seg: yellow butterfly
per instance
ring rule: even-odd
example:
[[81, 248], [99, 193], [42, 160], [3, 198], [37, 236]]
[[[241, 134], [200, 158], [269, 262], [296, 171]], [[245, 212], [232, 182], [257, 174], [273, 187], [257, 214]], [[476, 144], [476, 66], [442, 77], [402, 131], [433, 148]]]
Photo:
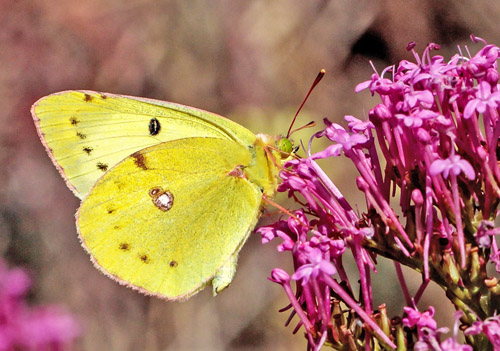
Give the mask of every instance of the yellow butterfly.
[[32, 106], [32, 114], [40, 137], [50, 157], [70, 188], [82, 201], [76, 216], [79, 238], [96, 266], [105, 274], [122, 284], [148, 294], [171, 300], [187, 299], [212, 282], [214, 295], [229, 285], [234, 275], [238, 253], [258, 220], [263, 204], [263, 197], [273, 196], [277, 186], [277, 174], [284, 161], [293, 154], [289, 139], [255, 134], [229, 119], [191, 107], [156, 100], [88, 91], [64, 91], [41, 98]]

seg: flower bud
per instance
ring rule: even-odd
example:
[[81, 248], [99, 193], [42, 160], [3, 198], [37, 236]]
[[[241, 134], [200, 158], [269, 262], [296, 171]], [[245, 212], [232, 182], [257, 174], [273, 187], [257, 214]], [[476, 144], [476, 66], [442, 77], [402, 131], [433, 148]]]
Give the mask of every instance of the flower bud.
[[392, 114], [388, 107], [382, 104], [378, 104], [371, 110], [369, 115], [372, 122], [375, 118], [375, 122], [378, 120], [382, 121], [385, 120], [392, 118]]
[[424, 202], [422, 194], [419, 189], [414, 189], [412, 192], [412, 199], [416, 206], [422, 206], [423, 202]]
[[274, 268], [271, 273], [271, 275], [268, 279], [279, 284], [285, 284], [289, 283], [290, 279], [290, 277], [288, 273], [283, 270], [279, 268]]

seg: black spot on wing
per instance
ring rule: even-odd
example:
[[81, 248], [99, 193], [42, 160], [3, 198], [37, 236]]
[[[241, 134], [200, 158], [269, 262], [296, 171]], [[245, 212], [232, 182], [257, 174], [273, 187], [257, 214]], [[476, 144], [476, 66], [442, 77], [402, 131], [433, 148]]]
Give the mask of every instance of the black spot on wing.
[[170, 260], [169, 266], [173, 268], [177, 267], [178, 266], [178, 262], [174, 260], [172, 260], [171, 262]]
[[139, 258], [143, 263], [147, 264], [151, 262], [151, 261], [148, 255], [146, 254], [141, 254], [140, 253]]
[[76, 117], [72, 116], [74, 117], [70, 117], [70, 121], [71, 125], [72, 125], [76, 126], [79, 122], [79, 121]]
[[87, 135], [83, 133], [79, 132], [77, 132], [76, 135], [78, 138], [82, 139], [82, 140], [87, 138]]
[[119, 249], [123, 251], [129, 251], [131, 247], [132, 246], [128, 243], [124, 242], [119, 244]]
[[146, 162], [147, 161], [145, 156], [139, 151], [131, 155], [134, 158], [134, 162], [136, 166], [144, 170], [147, 170], [148, 168]]
[[97, 169], [98, 169], [104, 172], [108, 170], [108, 164], [102, 163], [103, 162], [98, 162], [96, 165]]
[[91, 152], [92, 154], [93, 149], [94, 148], [90, 147], [87, 146], [83, 148], [83, 150], [86, 154], [90, 156]]
[[155, 136], [155, 135], [159, 134], [159, 133], [161, 129], [161, 125], [157, 118], [152, 118], [149, 123], [149, 131], [151, 136]]
[[84, 101], [86, 102], [90, 102], [94, 99], [93, 98], [90, 94], [86, 93], [84, 95]]

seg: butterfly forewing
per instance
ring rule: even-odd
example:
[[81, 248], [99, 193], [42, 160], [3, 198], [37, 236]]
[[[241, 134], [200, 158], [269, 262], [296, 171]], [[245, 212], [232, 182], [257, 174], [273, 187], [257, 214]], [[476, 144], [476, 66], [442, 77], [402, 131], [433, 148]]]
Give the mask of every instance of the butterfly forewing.
[[81, 199], [87, 194], [98, 178], [120, 161], [137, 151], [159, 143], [180, 138], [199, 137], [209, 137], [231, 140], [241, 145], [252, 145], [255, 140], [255, 135], [243, 127], [223, 117], [204, 111], [176, 104], [155, 100], [87, 91], [68, 91], [50, 95], [41, 99], [33, 105], [32, 112], [39, 134], [52, 160], [70, 187]]

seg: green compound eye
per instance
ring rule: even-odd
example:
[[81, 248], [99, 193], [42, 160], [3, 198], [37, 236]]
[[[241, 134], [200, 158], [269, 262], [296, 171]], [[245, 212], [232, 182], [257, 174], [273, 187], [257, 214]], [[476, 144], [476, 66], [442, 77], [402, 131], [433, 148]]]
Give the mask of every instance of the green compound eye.
[[293, 148], [293, 144], [292, 143], [288, 138], [283, 137], [279, 139], [278, 144], [278, 149], [283, 152], [286, 153], [292, 153]]

